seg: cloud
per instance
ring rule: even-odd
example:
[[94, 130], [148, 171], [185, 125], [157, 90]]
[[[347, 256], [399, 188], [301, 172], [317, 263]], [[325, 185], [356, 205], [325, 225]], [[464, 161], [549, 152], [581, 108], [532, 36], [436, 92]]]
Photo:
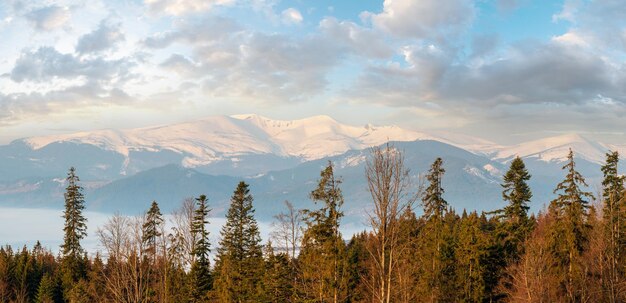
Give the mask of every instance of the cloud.
[[476, 13], [473, 1], [467, 0], [423, 0], [419, 1], [409, 0], [385, 0], [383, 4], [383, 10], [380, 14], [365, 13], [364, 17], [369, 17], [373, 25], [386, 31], [396, 36], [406, 38], [436, 38], [443, 35], [453, 34], [457, 33], [471, 23]]
[[195, 13], [205, 11], [217, 6], [223, 6], [235, 4], [235, 0], [144, 0], [144, 4], [148, 7], [151, 12], [155, 13], [179, 16], [191, 13]]
[[298, 24], [302, 22], [303, 21], [303, 17], [299, 11], [297, 9], [293, 8], [290, 8], [283, 10], [281, 14], [283, 22], [287, 24]]
[[96, 53], [111, 49], [115, 47], [117, 43], [124, 41], [125, 37], [124, 33], [121, 31], [120, 24], [113, 25], [109, 25], [104, 21], [100, 23], [99, 27], [90, 33], [84, 35], [79, 38], [75, 51], [81, 54]]
[[233, 34], [242, 30], [241, 26], [231, 19], [217, 16], [204, 16], [204, 18], [184, 20], [180, 22], [174, 30], [155, 34], [143, 40], [141, 44], [148, 48], [157, 49], [165, 48], [176, 42], [181, 42], [191, 46], [201, 44], [211, 44], [216, 41], [220, 41], [225, 39]]
[[[329, 83], [326, 78], [329, 72], [341, 63], [341, 59], [349, 55], [377, 58], [384, 58], [393, 54], [380, 35], [376, 34], [373, 30], [361, 27], [351, 22], [340, 22], [331, 18], [324, 19], [320, 24], [317, 33], [297, 37], [281, 34], [269, 34], [245, 29], [229, 19], [214, 17], [184, 22], [178, 25], [177, 30], [159, 34], [143, 41], [146, 47], [156, 49], [164, 49], [176, 43], [184, 43], [190, 50], [190, 55], [172, 54], [158, 66], [178, 75], [181, 81], [187, 79], [201, 83], [205, 96], [216, 98], [227, 98], [264, 105], [304, 101], [324, 93]], [[218, 23], [223, 30], [216, 31]]]
[[16, 82], [43, 82], [58, 78], [65, 79], [72, 79], [83, 77], [95, 81], [101, 81], [110, 80], [114, 78], [124, 79], [130, 75], [130, 68], [135, 65], [132, 61], [126, 58], [115, 60], [106, 60], [101, 58], [85, 59], [81, 59], [71, 54], [62, 54], [55, 49], [50, 47], [41, 47], [33, 51], [23, 51], [9, 74], [10, 78]]
[[477, 35], [473, 37], [471, 43], [471, 51], [470, 58], [475, 58], [485, 56], [490, 54], [496, 50], [499, 43], [500, 43], [500, 39], [498, 35], [494, 34], [483, 34], [481, 35]]
[[[206, 74], [210, 76], [204, 82], [205, 92], [210, 96], [234, 97], [263, 104], [274, 104], [286, 102], [296, 102], [306, 100], [322, 92], [328, 83], [326, 79], [326, 73], [336, 65], [339, 59], [335, 47], [318, 36], [309, 37], [301, 40], [295, 40], [283, 35], [269, 35], [261, 33], [253, 33], [233, 42], [230, 46], [223, 45], [212, 47], [206, 47], [199, 53], [204, 55], [197, 58]], [[215, 53], [228, 60], [234, 59], [229, 66], [217, 65], [215, 61], [210, 60]]]
[[374, 30], [360, 26], [350, 21], [340, 21], [334, 18], [328, 17], [321, 20], [319, 27], [321, 32], [329, 41], [327, 42], [338, 46], [342, 46], [352, 53], [373, 58], [388, 58], [393, 55], [393, 50], [387, 42], [384, 36]]
[[70, 10], [67, 8], [54, 5], [39, 8], [32, 10], [25, 15], [25, 17], [36, 29], [44, 31], [51, 31], [60, 28], [68, 22], [71, 16]]
[[521, 2], [524, 0], [496, 0], [496, 5], [498, 9], [499, 10], [503, 12], [509, 12], [514, 10], [521, 6]]
[[50, 114], [60, 114], [81, 109], [87, 107], [95, 106], [120, 105], [127, 105], [134, 101], [124, 90], [114, 87], [106, 87], [94, 81], [88, 81], [87, 83], [58, 90], [53, 90], [45, 93], [37, 92], [4, 94], [0, 93], [0, 126], [7, 125], [18, 122], [22, 119], [32, 119], [32, 117], [46, 116]]

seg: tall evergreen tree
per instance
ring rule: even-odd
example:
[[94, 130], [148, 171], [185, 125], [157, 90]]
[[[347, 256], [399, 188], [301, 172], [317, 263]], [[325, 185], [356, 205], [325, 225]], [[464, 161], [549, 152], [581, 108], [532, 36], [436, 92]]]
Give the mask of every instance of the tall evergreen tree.
[[294, 285], [294, 276], [295, 274], [288, 253], [283, 252], [276, 254], [272, 248], [271, 241], [265, 246], [265, 266], [264, 275], [262, 280], [263, 290], [263, 295], [259, 298], [258, 302], [267, 302], [284, 303], [293, 302]]
[[429, 182], [429, 186], [426, 188], [423, 199], [424, 215], [427, 218], [433, 218], [439, 220], [441, 220], [448, 206], [447, 201], [443, 199], [444, 190], [442, 186], [442, 178], [445, 172], [443, 166], [443, 162], [441, 158], [437, 158], [429, 170], [429, 172], [426, 176], [427, 181]]
[[65, 208], [63, 216], [65, 220], [64, 229], [64, 241], [61, 247], [62, 252], [61, 279], [64, 297], [67, 301], [73, 299], [74, 295], [78, 290], [74, 291], [74, 287], [81, 285], [80, 281], [86, 277], [86, 265], [88, 262], [85, 252], [81, 246], [80, 241], [87, 236], [87, 219], [83, 214], [85, 203], [84, 196], [82, 192], [83, 188], [78, 183], [80, 180], [76, 173], [75, 167], [71, 167], [66, 178], [67, 185], [65, 195]]
[[581, 301], [582, 279], [583, 271], [580, 258], [587, 246], [590, 229], [588, 218], [589, 199], [593, 198], [592, 194], [582, 190], [580, 186], [587, 186], [585, 179], [576, 169], [573, 153], [570, 148], [566, 164], [562, 167], [567, 173], [565, 179], [557, 185], [554, 194], [558, 193], [557, 198], [551, 202], [549, 209], [550, 213], [555, 219], [549, 239], [551, 252], [554, 259], [553, 275], [560, 281], [559, 285], [564, 295], [572, 302]]
[[82, 187], [78, 184], [79, 178], [76, 174], [75, 168], [71, 166], [66, 179], [67, 184], [66, 191], [64, 195], [65, 199], [65, 209], [63, 217], [65, 219], [64, 232], [64, 241], [61, 247], [63, 255], [65, 258], [79, 259], [84, 251], [80, 243], [80, 242], [87, 234], [87, 227], [86, 225], [87, 219], [82, 213], [85, 207], [85, 203], [84, 196], [82, 192]]
[[458, 225], [458, 247], [455, 252], [456, 260], [456, 274], [458, 286], [457, 302], [482, 302], [486, 297], [487, 287], [485, 277], [487, 273], [488, 241], [489, 240], [483, 229], [486, 224], [486, 220], [484, 216], [479, 217], [475, 211], [468, 215], [464, 212]]
[[210, 262], [209, 257], [210, 249], [209, 232], [207, 229], [209, 210], [206, 195], [200, 195], [196, 200], [197, 207], [194, 213], [193, 220], [191, 226], [191, 232], [196, 235], [196, 242], [192, 254], [194, 254], [194, 262], [192, 265], [190, 275], [190, 300], [193, 302], [203, 302], [207, 301], [208, 292], [212, 289], [212, 279], [210, 269]]
[[233, 302], [255, 302], [261, 291], [261, 281], [263, 273], [263, 260], [260, 234], [257, 222], [254, 217], [253, 198], [246, 183], [242, 181], [238, 185], [231, 198], [231, 204], [227, 214], [227, 220], [221, 231], [221, 238], [216, 260], [216, 290], [220, 302], [228, 303]]
[[301, 273], [304, 279], [304, 294], [316, 302], [338, 302], [343, 295], [342, 260], [345, 252], [345, 247], [339, 231], [340, 218], [344, 215], [341, 209], [344, 201], [340, 186], [341, 180], [335, 177], [333, 164], [329, 161], [327, 166], [321, 172], [317, 188], [311, 192], [310, 197], [316, 204], [321, 201], [321, 207], [316, 210], [304, 210], [307, 221], [307, 229], [304, 234], [301, 253], [299, 258]]
[[608, 266], [607, 275], [603, 287], [608, 294], [608, 300], [611, 302], [618, 302], [620, 293], [619, 288], [625, 272], [621, 265], [625, 261], [626, 239], [626, 208], [622, 199], [624, 192], [624, 177], [618, 174], [618, 169], [619, 155], [617, 151], [606, 153], [606, 163], [601, 167], [604, 177], [602, 184], [603, 188], [602, 197], [604, 201], [603, 210], [604, 227], [605, 251], [603, 252]]
[[153, 264], [156, 262], [157, 246], [158, 237], [162, 236], [161, 232], [161, 228], [164, 222], [164, 221], [157, 202], [153, 201], [149, 210], [146, 215], [145, 223], [143, 224], [142, 237], [142, 241], [146, 252], [150, 258]]
[[159, 264], [157, 259], [158, 251], [158, 239], [162, 235], [161, 231], [164, 221], [157, 202], [153, 201], [150, 208], [146, 214], [144, 223], [142, 227], [141, 239], [144, 252], [148, 262], [147, 266], [148, 270], [147, 275], [149, 286], [146, 294], [151, 297], [154, 296], [157, 300], [165, 297], [162, 283], [165, 273], [160, 270], [159, 265], [165, 260], [161, 259]]
[[[529, 202], [532, 197], [532, 193], [527, 183], [531, 176], [528, 172], [522, 159], [517, 156], [511, 163], [508, 171], [503, 177], [503, 189], [502, 196], [504, 201], [508, 202], [505, 207], [494, 212], [497, 221], [495, 231], [495, 238], [490, 250], [491, 268], [490, 279], [487, 280], [493, 283], [487, 283], [487, 291], [490, 292], [492, 287], [497, 285], [501, 272], [509, 265], [518, 261], [524, 251], [524, 247], [523, 243], [531, 232], [533, 222], [528, 218]], [[512, 285], [508, 281], [503, 281], [503, 288]], [[500, 294], [492, 294], [497, 296]]]
[[508, 205], [503, 208], [501, 212], [502, 217], [506, 222], [510, 222], [516, 225], [523, 225], [528, 219], [529, 202], [532, 197], [532, 193], [527, 183], [531, 176], [528, 172], [522, 159], [517, 157], [512, 161], [509, 169], [503, 178], [503, 184], [501, 185], [504, 189], [502, 195], [504, 201], [508, 202]]
[[42, 278], [40, 282], [35, 300], [36, 303], [55, 303], [55, 298], [56, 290], [57, 286], [53, 278], [50, 274], [46, 273]]
[[437, 158], [430, 168], [426, 178], [429, 183], [422, 198], [424, 213], [422, 218], [425, 222], [421, 233], [418, 247], [422, 272], [419, 278], [421, 296], [430, 298], [432, 302], [453, 300], [455, 284], [453, 265], [454, 261], [454, 251], [455, 247], [454, 228], [457, 218], [453, 211], [447, 210], [448, 204], [443, 198], [442, 178], [445, 171], [442, 166], [443, 162], [441, 158]]

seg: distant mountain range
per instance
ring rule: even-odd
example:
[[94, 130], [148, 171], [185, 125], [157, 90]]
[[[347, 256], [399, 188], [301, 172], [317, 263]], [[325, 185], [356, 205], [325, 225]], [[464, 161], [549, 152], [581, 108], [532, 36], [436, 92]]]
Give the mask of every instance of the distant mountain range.
[[136, 214], [144, 210], [152, 200], [158, 200], [165, 211], [175, 208], [183, 198], [206, 193], [210, 198], [216, 213], [223, 212], [236, 183], [242, 179], [251, 184], [259, 217], [267, 219], [282, 209], [282, 201], [287, 199], [302, 207], [313, 207], [307, 196], [314, 187], [322, 167], [329, 161], [335, 163], [338, 175], [342, 175], [348, 220], [358, 222], [364, 219], [369, 202], [364, 175], [364, 166], [369, 147], [395, 141], [394, 145], [405, 152], [407, 163], [416, 182], [436, 157], [443, 157], [446, 171], [444, 179], [445, 197], [454, 208], [490, 210], [501, 206], [501, 177], [511, 159], [516, 156], [523, 157], [533, 177], [531, 183], [534, 192], [533, 209], [537, 210], [552, 199], [552, 189], [563, 177], [561, 167], [570, 147], [575, 151], [578, 167], [594, 186], [601, 176], [599, 168], [607, 150], [626, 150], [623, 146], [607, 145], [573, 134], [543, 139], [511, 146], [503, 146], [481, 139], [450, 134], [436, 135], [408, 130], [395, 126], [351, 126], [339, 123], [326, 115], [291, 121], [274, 120], [255, 115], [217, 116], [197, 121], [173, 125], [125, 130], [107, 130], [21, 139], [0, 147], [0, 206], [41, 207], [58, 208], [62, 206], [63, 180], [69, 166], [75, 166], [86, 190], [88, 206], [91, 210], [108, 212], [117, 211]]

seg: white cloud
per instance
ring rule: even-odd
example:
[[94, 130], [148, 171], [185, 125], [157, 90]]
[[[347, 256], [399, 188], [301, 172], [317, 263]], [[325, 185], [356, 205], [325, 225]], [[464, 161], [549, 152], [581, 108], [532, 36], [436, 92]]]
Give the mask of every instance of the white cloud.
[[571, 30], [562, 35], [552, 37], [552, 41], [566, 45], [573, 45], [587, 48], [590, 47], [590, 43], [587, 40], [591, 38], [587, 37], [583, 37], [582, 34], [574, 30]]
[[557, 22], [562, 20], [564, 21], [575, 22], [575, 18], [578, 12], [579, 8], [582, 4], [581, 0], [565, 0], [561, 11], [557, 13], [552, 16], [552, 21]]
[[96, 30], [80, 37], [77, 44], [76, 49], [77, 52], [82, 54], [91, 53], [95, 53], [107, 50], [112, 48], [119, 42], [123, 41], [125, 37], [119, 24], [113, 25], [108, 25], [104, 20]]
[[418, 38], [427, 38], [444, 34], [456, 33], [467, 25], [471, 23], [476, 12], [473, 1], [467, 0], [385, 0], [383, 4], [383, 12], [377, 14], [367, 13], [366, 16], [370, 18], [374, 25], [379, 28], [383, 29], [394, 35], [401, 37]]
[[153, 13], [162, 13], [170, 15], [179, 16], [189, 13], [195, 13], [208, 10], [215, 6], [220, 6], [231, 5], [235, 3], [235, 0], [144, 0], [144, 2]]
[[283, 10], [281, 14], [283, 22], [289, 24], [298, 24], [302, 22], [303, 21], [303, 17], [299, 11], [297, 9], [293, 8], [290, 8]]
[[71, 15], [70, 11], [67, 7], [63, 7], [52, 5], [35, 9], [31, 11], [25, 15], [26, 19], [31, 22], [36, 29], [46, 31], [51, 31], [60, 28], [67, 23], [70, 19]]
[[387, 42], [384, 36], [374, 30], [360, 26], [350, 21], [340, 21], [334, 18], [328, 17], [321, 20], [319, 26], [321, 33], [329, 39], [329, 43], [346, 48], [349, 52], [367, 57], [378, 58], [388, 58], [393, 55], [393, 50]]

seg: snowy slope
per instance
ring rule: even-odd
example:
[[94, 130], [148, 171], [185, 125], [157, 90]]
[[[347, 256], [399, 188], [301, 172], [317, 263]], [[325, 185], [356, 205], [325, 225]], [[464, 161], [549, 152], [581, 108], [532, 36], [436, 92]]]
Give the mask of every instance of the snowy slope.
[[283, 157], [296, 157], [304, 161], [312, 160], [340, 154], [349, 150], [361, 149], [391, 141], [408, 141], [432, 139], [454, 144], [445, 139], [437, 138], [427, 134], [404, 129], [394, 126], [369, 126], [359, 127], [342, 124], [327, 116], [316, 116], [304, 119], [287, 121], [275, 120], [256, 115], [237, 115], [232, 117], [216, 116], [192, 122], [171, 125], [124, 130], [104, 130], [24, 139], [25, 143], [36, 151], [53, 143], [67, 142], [92, 145], [107, 151], [113, 151], [128, 158], [133, 151], [145, 151], [149, 152], [170, 151], [184, 155], [181, 165], [188, 167], [196, 167], [227, 159], [237, 161], [237, 156], [255, 154], [270, 154]]
[[605, 159], [605, 154], [610, 150], [623, 149], [623, 147], [611, 145], [607, 145], [590, 140], [578, 134], [568, 134], [564, 135], [540, 139], [502, 148], [496, 152], [494, 159], [504, 163], [516, 156], [524, 158], [531, 158], [546, 162], [560, 162], [565, 161], [570, 148], [573, 150], [576, 158], [581, 158], [594, 163], [603, 163]]

